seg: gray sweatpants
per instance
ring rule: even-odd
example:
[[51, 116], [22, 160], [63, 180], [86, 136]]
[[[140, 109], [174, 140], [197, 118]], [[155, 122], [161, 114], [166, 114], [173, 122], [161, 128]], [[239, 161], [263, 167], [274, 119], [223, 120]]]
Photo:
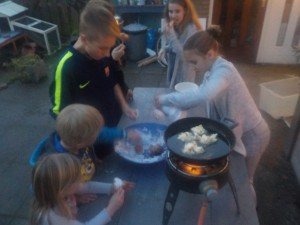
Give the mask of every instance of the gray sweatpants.
[[253, 180], [254, 174], [261, 157], [267, 146], [269, 142], [270, 138], [270, 131], [268, 126], [264, 120], [262, 120], [255, 128], [243, 134], [242, 139], [244, 145], [247, 153], [246, 160], [246, 165], [248, 173], [250, 185], [250, 190], [256, 206], [257, 202], [256, 194], [255, 190], [253, 186]]
[[253, 184], [253, 179], [256, 168], [264, 151], [269, 143], [270, 137], [270, 132], [269, 128], [267, 124], [263, 119], [255, 128], [243, 134], [242, 139], [244, 145], [247, 153], [246, 160], [246, 164], [248, 172], [249, 179], [251, 184]]

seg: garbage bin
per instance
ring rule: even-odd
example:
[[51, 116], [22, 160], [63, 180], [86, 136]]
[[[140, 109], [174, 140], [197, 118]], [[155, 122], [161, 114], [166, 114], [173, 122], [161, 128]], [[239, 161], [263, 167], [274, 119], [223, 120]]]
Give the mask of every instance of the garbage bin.
[[156, 46], [158, 33], [157, 29], [151, 28], [149, 30], [148, 28], [147, 35], [147, 48], [152, 49], [152, 50], [156, 51]]
[[141, 24], [137, 23], [133, 23], [123, 27], [123, 31], [129, 35], [129, 39], [126, 42], [126, 53], [129, 59], [129, 60], [136, 61], [140, 60], [146, 57], [147, 39], [147, 27]]

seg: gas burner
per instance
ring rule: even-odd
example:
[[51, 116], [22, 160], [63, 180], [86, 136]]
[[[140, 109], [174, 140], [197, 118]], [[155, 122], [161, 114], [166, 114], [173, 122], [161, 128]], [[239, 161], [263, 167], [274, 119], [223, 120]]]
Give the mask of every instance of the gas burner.
[[227, 157], [221, 159], [214, 162], [206, 162], [208, 163], [200, 162], [188, 162], [183, 158], [174, 154], [170, 150], [167, 153], [167, 164], [166, 173], [169, 180], [172, 185], [181, 190], [191, 193], [199, 194], [203, 194], [202, 190], [198, 188], [203, 181], [212, 180], [216, 180], [216, 188], [218, 189], [222, 187], [226, 184], [228, 180], [229, 166], [229, 161]]
[[[204, 194], [204, 200], [202, 208], [206, 208], [208, 204], [217, 194], [218, 190], [228, 183], [232, 191], [236, 204], [238, 212], [239, 214], [239, 207], [235, 185], [231, 177], [229, 170], [229, 155], [235, 143], [235, 139], [234, 135], [230, 129], [224, 125], [216, 121], [205, 118], [195, 117], [178, 120], [167, 127], [164, 136], [168, 149], [166, 163], [167, 161], [166, 174], [170, 182], [170, 184], [165, 201], [163, 217], [163, 225], [167, 225], [175, 206], [179, 191], [183, 191], [196, 194]], [[176, 137], [183, 132], [188, 132], [197, 125], [202, 125], [210, 133], [217, 133], [219, 139], [214, 145], [210, 145], [206, 152], [199, 154], [188, 155], [183, 152], [184, 144]], [[200, 214], [199, 218], [204, 218], [205, 215]], [[206, 210], [201, 210], [201, 212], [206, 212]]]
[[[228, 157], [223, 158], [214, 162], [203, 163], [203, 162], [195, 163], [187, 162], [182, 158], [175, 155], [170, 151], [168, 151], [167, 156], [167, 160], [166, 173], [169, 180], [170, 184], [167, 195], [165, 200], [165, 204], [163, 216], [163, 225], [167, 225], [172, 213], [175, 206], [178, 195], [180, 190], [191, 193], [198, 194], [202, 194], [205, 196], [204, 201], [202, 207], [207, 207], [209, 202], [216, 196], [219, 189], [223, 187], [227, 183], [229, 183], [231, 189], [237, 206], [238, 214], [239, 212], [239, 207], [236, 190], [235, 186], [229, 172], [229, 161]], [[204, 210], [200, 212], [206, 212]]]

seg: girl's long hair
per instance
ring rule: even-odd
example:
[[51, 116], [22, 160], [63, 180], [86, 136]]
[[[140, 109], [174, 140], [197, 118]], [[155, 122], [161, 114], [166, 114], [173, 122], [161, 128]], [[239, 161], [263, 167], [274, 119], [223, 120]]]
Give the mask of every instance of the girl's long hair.
[[32, 182], [34, 194], [34, 198], [32, 206], [31, 217], [31, 225], [42, 225], [44, 217], [46, 212], [55, 207], [57, 207], [62, 216], [68, 218], [72, 218], [71, 212], [66, 203], [64, 199], [68, 193], [65, 192], [71, 185], [81, 180], [80, 165], [80, 161], [74, 156], [70, 154], [66, 153], [59, 153], [55, 154], [50, 154], [44, 157], [38, 162], [33, 171], [32, 176]]
[[185, 14], [183, 20], [179, 25], [177, 29], [179, 33], [182, 33], [184, 29], [189, 23], [193, 23], [200, 31], [203, 30], [203, 29], [199, 21], [198, 16], [193, 4], [190, 0], [169, 0], [168, 3], [165, 8], [164, 13], [164, 17], [168, 23], [169, 21], [170, 23], [169, 10], [169, 5], [170, 3], [175, 4], [177, 4], [183, 7]]

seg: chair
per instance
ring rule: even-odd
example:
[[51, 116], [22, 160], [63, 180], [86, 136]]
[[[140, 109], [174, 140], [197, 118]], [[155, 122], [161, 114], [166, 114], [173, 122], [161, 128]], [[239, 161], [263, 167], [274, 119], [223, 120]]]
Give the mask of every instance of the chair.
[[45, 146], [46, 140], [49, 138], [47, 137], [46, 137], [40, 141], [40, 142], [34, 150], [31, 155], [29, 159], [29, 162], [30, 166], [34, 167], [38, 160], [41, 154], [42, 150]]

